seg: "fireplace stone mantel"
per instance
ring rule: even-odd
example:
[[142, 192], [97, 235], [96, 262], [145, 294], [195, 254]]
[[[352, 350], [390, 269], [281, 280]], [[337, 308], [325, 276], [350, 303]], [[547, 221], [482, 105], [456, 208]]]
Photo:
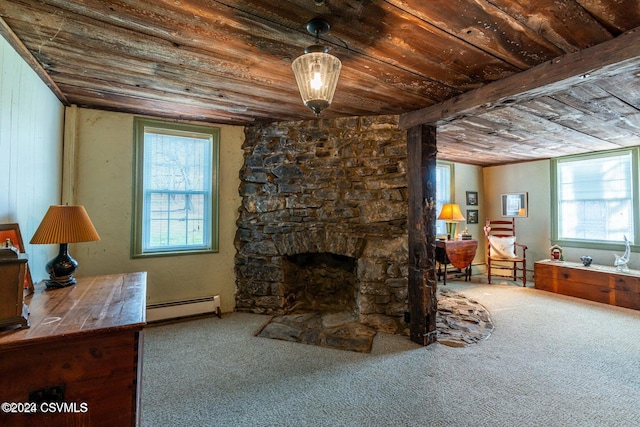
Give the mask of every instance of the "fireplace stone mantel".
[[287, 257], [298, 254], [325, 253], [351, 257], [356, 260], [356, 315], [362, 322], [387, 332], [402, 332], [406, 327], [403, 320], [407, 305], [408, 249], [407, 219], [406, 132], [397, 128], [397, 115], [255, 125], [246, 128], [245, 153], [239, 192], [242, 198], [236, 238], [237, 255], [235, 259], [237, 283], [236, 306], [238, 310], [258, 313], [285, 314], [292, 306], [291, 285], [286, 283]]

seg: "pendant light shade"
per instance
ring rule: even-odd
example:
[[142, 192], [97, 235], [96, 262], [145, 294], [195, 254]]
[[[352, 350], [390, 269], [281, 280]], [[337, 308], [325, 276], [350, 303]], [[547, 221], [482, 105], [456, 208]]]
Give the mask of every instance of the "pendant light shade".
[[[304, 54], [293, 61], [292, 67], [301, 96], [304, 104], [318, 115], [332, 103], [342, 64], [338, 58], [328, 53], [328, 48], [317, 43], [306, 48]], [[313, 18], [307, 25], [307, 30], [311, 33], [316, 35], [316, 42], [320, 34], [327, 33], [330, 24], [319, 18]]]

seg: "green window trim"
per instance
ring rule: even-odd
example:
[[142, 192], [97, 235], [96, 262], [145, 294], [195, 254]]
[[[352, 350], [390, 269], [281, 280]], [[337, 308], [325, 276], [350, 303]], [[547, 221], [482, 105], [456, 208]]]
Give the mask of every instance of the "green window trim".
[[640, 147], [628, 147], [619, 149], [578, 155], [568, 156], [552, 159], [550, 168], [551, 178], [551, 245], [558, 245], [564, 247], [582, 248], [587, 249], [613, 251], [620, 251], [621, 254], [625, 249], [625, 245], [623, 241], [615, 242], [603, 240], [591, 239], [586, 239], [560, 238], [559, 226], [560, 216], [558, 204], [559, 203], [558, 184], [558, 164], [564, 161], [580, 160], [584, 160], [614, 156], [626, 153], [630, 153], [631, 165], [631, 181], [633, 236], [628, 236], [635, 243], [631, 245], [632, 252], [640, 252], [640, 210], [639, 203], [640, 199], [639, 172], [638, 170], [640, 154]]
[[[219, 251], [219, 172], [220, 128], [135, 117], [134, 122], [133, 184], [131, 258], [137, 258], [208, 253], [215, 253]], [[144, 179], [145, 175], [145, 133], [171, 137], [193, 138], [205, 143], [204, 148], [205, 153], [202, 174], [197, 177], [203, 180], [202, 188], [160, 188], [160, 189], [145, 187]], [[152, 199], [156, 203], [164, 197], [169, 205], [177, 198], [184, 201], [184, 210], [187, 214], [185, 218], [175, 218], [168, 207], [162, 212], [166, 212], [166, 217], [160, 217], [161, 222], [173, 224], [187, 222], [183, 228], [187, 229], [190, 223], [198, 224], [199, 235], [203, 240], [188, 242], [189, 237], [179, 237], [186, 240], [184, 244], [151, 244], [149, 235], [152, 221], [149, 207]], [[201, 219], [197, 214], [193, 219], [187, 216], [192, 202], [203, 208]], [[170, 240], [176, 235], [169, 231], [165, 238]]]

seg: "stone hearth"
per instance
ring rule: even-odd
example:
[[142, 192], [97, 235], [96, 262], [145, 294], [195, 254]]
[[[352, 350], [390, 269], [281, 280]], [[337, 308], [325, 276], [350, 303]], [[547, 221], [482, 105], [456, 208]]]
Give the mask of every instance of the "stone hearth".
[[[359, 352], [370, 352], [377, 331], [358, 322], [353, 315], [345, 312], [337, 313], [304, 312], [288, 315], [276, 316], [257, 333], [258, 336]], [[438, 303], [437, 320], [437, 342], [452, 347], [463, 347], [476, 343], [489, 337], [493, 331], [494, 327], [488, 311], [476, 301], [467, 298], [461, 294], [447, 289], [441, 289], [437, 296]]]
[[406, 148], [406, 132], [397, 128], [397, 116], [378, 116], [257, 125], [245, 129], [244, 158], [239, 192], [242, 198], [236, 240], [237, 310], [276, 315], [290, 314], [295, 308], [328, 313], [344, 312], [360, 323], [377, 330], [394, 333], [405, 332], [404, 314], [407, 310], [408, 258]]
[[437, 296], [438, 306], [436, 322], [437, 341], [442, 344], [454, 347], [464, 347], [488, 338], [494, 330], [494, 326], [489, 313], [487, 309], [476, 301], [468, 298], [459, 293], [445, 289], [439, 289]]
[[376, 334], [376, 330], [359, 322], [352, 313], [344, 312], [302, 312], [286, 315], [276, 316], [259, 332], [258, 336], [320, 346], [329, 347], [337, 349], [364, 352], [370, 352]]

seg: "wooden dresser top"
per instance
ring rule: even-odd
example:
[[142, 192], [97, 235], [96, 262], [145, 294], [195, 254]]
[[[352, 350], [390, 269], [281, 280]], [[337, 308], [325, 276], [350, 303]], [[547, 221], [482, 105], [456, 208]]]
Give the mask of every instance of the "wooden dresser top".
[[119, 329], [142, 329], [146, 321], [146, 272], [84, 277], [78, 277], [76, 285], [59, 289], [46, 289], [43, 282], [36, 285], [35, 293], [27, 297], [25, 301], [29, 308], [29, 320], [31, 327], [26, 329], [0, 330], [0, 350], [47, 340], [56, 340], [71, 336], [76, 337], [83, 334], [94, 334], [110, 332]]

